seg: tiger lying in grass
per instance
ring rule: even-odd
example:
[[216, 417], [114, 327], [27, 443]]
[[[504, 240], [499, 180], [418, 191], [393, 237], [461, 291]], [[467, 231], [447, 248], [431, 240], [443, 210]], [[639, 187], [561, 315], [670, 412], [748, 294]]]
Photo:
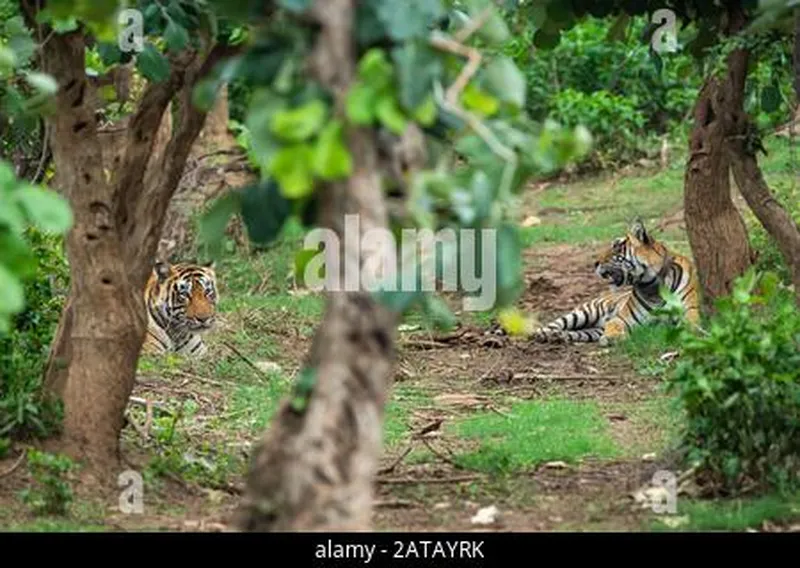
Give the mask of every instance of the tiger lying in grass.
[[[649, 320], [653, 309], [664, 304], [659, 289], [661, 285], [679, 297], [684, 306], [687, 320], [696, 325], [699, 321], [698, 281], [695, 269], [690, 259], [672, 252], [648, 234], [641, 221], [637, 220], [624, 237], [615, 239], [609, 248], [602, 253], [595, 264], [595, 272], [613, 285], [614, 290], [598, 298], [591, 300], [533, 332], [531, 339], [536, 343], [557, 342], [562, 343], [597, 342], [604, 344], [627, 335], [632, 328], [645, 324]], [[628, 290], [619, 288], [629, 286]]]
[[201, 335], [212, 328], [216, 316], [217, 296], [217, 285], [216, 274], [212, 263], [205, 265], [189, 263], [173, 264], [158, 262], [155, 266], [146, 286], [144, 295], [148, 317], [148, 328], [142, 352], [158, 354], [173, 352], [193, 357], [200, 357], [206, 353], [206, 347]]

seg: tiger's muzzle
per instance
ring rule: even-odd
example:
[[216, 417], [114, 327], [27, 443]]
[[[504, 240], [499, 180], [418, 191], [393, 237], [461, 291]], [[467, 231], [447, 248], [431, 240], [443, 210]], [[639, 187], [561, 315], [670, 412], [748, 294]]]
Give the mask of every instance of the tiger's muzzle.
[[626, 274], [619, 266], [596, 262], [595, 265], [595, 271], [597, 275], [606, 280], [610, 280], [616, 286], [622, 286], [626, 280]]

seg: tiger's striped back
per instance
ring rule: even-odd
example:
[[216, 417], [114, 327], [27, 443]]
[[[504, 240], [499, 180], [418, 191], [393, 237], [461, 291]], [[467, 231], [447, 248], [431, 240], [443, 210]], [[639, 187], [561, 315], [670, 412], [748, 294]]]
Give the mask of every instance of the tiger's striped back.
[[599, 342], [604, 344], [614, 339], [626, 336], [633, 328], [647, 323], [654, 309], [664, 304], [660, 291], [662, 287], [677, 295], [684, 307], [687, 320], [696, 325], [699, 321], [698, 281], [694, 265], [687, 257], [676, 254], [650, 236], [640, 221], [636, 221], [624, 237], [615, 239], [595, 263], [595, 271], [602, 278], [609, 281], [613, 288], [611, 292], [585, 303], [534, 332], [531, 338], [537, 342]]
[[145, 288], [144, 296], [148, 317], [148, 326], [143, 352], [160, 354], [171, 352], [194, 357], [199, 357], [205, 354], [207, 349], [202, 336], [214, 327], [218, 297], [217, 292], [217, 277], [212, 263], [204, 265], [192, 263], [180, 263], [174, 264], [158, 262], [154, 268]]

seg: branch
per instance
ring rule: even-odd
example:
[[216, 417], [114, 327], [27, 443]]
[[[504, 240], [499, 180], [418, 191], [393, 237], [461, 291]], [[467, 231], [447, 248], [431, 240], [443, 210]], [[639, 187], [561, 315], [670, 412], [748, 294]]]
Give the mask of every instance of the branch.
[[504, 145], [484, 123], [474, 115], [462, 108], [458, 102], [459, 97], [479, 68], [482, 57], [477, 49], [462, 44], [470, 35], [479, 29], [488, 17], [489, 13], [488, 8], [473, 20], [474, 24], [467, 25], [455, 39], [446, 36], [440, 33], [434, 34], [430, 39], [430, 43], [434, 48], [467, 58], [467, 63], [459, 75], [443, 96], [441, 86], [438, 82], [434, 86], [434, 93], [436, 101], [448, 110], [466, 122], [471, 129], [489, 146], [492, 151], [506, 162], [499, 192], [500, 203], [504, 201], [509, 196], [514, 173], [517, 167], [518, 161], [516, 153], [510, 148]]
[[[199, 80], [209, 74], [219, 62], [239, 51], [241, 47], [217, 44], [202, 59], [192, 52], [188, 61], [178, 63], [169, 80], [162, 84], [154, 85], [148, 90], [152, 101], [153, 109], [149, 114], [144, 108], [145, 100], [140, 104], [141, 124], [147, 124], [149, 129], [145, 135], [143, 127], [137, 130], [133, 122], [129, 135], [128, 157], [137, 161], [126, 164], [125, 171], [128, 176], [124, 184], [121, 179], [118, 188], [126, 204], [123, 213], [129, 215], [133, 212], [137, 223], [128, 225], [128, 257], [136, 268], [132, 276], [136, 285], [143, 286], [149, 272], [150, 259], [155, 253], [167, 208], [182, 176], [189, 153], [205, 123], [207, 112], [194, 106], [192, 99], [193, 91]], [[176, 91], [180, 101], [180, 117], [162, 156], [150, 161], [154, 141], [164, 112]], [[145, 141], [146, 154], [133, 148], [141, 139], [140, 134], [150, 137]], [[137, 164], [133, 170], [129, 170], [132, 163]], [[170, 87], [169, 98], [164, 99]]]

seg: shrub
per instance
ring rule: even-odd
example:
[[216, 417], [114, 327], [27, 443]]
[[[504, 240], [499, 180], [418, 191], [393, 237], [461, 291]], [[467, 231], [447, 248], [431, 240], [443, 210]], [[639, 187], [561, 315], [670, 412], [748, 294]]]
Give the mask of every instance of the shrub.
[[37, 266], [25, 283], [26, 310], [15, 316], [10, 334], [0, 337], [0, 437], [46, 436], [53, 431], [59, 419], [59, 408], [53, 404], [40, 399], [41, 383], [49, 350], [63, 305], [63, 296], [58, 289], [64, 287], [68, 277], [68, 267], [61, 248], [61, 239], [43, 234], [29, 228], [29, 237], [33, 252], [37, 260]]
[[635, 98], [616, 95], [603, 90], [588, 94], [568, 88], [556, 94], [552, 99], [553, 118], [565, 126], [574, 127], [582, 124], [593, 134], [595, 141], [594, 159], [601, 168], [618, 161], [627, 162], [634, 160], [637, 155], [646, 151], [644, 145], [648, 139], [644, 127], [647, 121], [643, 113], [638, 111]]
[[773, 273], [760, 273], [752, 269], [736, 281], [732, 294], [719, 300], [705, 332], [694, 333], [685, 326], [673, 328], [681, 347], [679, 362], [668, 376], [668, 390], [677, 393], [687, 417], [683, 439], [689, 460], [698, 465], [701, 477], [715, 492], [736, 493], [751, 489], [791, 489], [796, 486], [800, 469], [800, 316], [792, 294]]
[[73, 494], [67, 476], [74, 468], [74, 464], [68, 457], [58, 454], [52, 454], [33, 449], [29, 449], [27, 458], [35, 485], [22, 491], [20, 496], [36, 515], [66, 515], [73, 500]]

